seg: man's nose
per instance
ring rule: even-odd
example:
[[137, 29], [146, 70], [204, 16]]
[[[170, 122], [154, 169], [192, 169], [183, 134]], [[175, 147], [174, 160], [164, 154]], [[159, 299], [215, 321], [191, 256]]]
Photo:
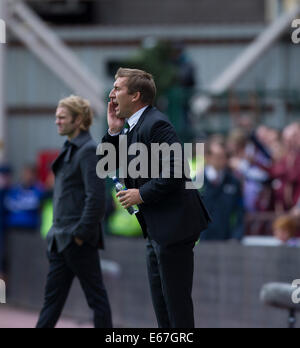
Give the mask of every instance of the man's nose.
[[112, 89], [109, 95], [109, 98], [114, 98], [115, 96], [114, 89]]

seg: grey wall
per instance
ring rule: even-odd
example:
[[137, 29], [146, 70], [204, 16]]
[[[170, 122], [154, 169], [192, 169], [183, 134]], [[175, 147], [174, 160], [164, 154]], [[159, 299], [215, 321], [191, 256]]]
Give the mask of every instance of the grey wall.
[[[7, 53], [7, 102], [9, 107], [28, 107], [55, 106], [58, 100], [70, 94], [70, 90], [38, 60], [24, 48], [16, 47], [10, 47]], [[300, 51], [297, 45], [282, 43], [278, 43], [252, 68], [236, 86], [235, 90], [268, 89], [299, 89], [300, 87], [297, 73], [300, 56]], [[196, 68], [196, 79], [199, 87], [206, 89], [224, 70], [248, 45], [240, 43], [232, 44], [202, 43], [204, 44], [186, 45], [186, 53]], [[93, 46], [73, 49], [78, 56], [104, 85], [108, 92], [112, 85], [112, 78], [107, 75], [106, 68], [108, 62], [115, 60], [121, 61], [133, 55], [139, 47], [123, 46], [113, 46], [114, 38], [111, 42], [109, 47]], [[216, 31], [213, 35], [219, 35]]]
[[[272, 247], [246, 247], [236, 244], [201, 244], [195, 250], [195, 278], [193, 295], [195, 304], [196, 327], [252, 327], [286, 327], [288, 314], [284, 311], [265, 307], [259, 300], [260, 288], [267, 282], [279, 281], [291, 283], [295, 279], [299, 278], [300, 255], [298, 248]], [[108, 238], [107, 243], [107, 249], [102, 256], [105, 279], [112, 306], [115, 325], [119, 327], [155, 327], [155, 319], [152, 307], [146, 274], [145, 251], [145, 242], [141, 240], [134, 240], [118, 238]], [[48, 267], [45, 252], [45, 243], [36, 236], [17, 235], [10, 235], [10, 273], [8, 287], [8, 304], [16, 304], [24, 307], [38, 310], [42, 305], [43, 294]], [[91, 320], [91, 315], [77, 281], [73, 288], [65, 310], [64, 314], [82, 320]]]
[[125, 24], [129, 25], [152, 24], [164, 24], [168, 25], [173, 24], [210, 23], [241, 23], [245, 22], [250, 23], [264, 22], [265, 8], [264, 1], [260, 0], [241, 0], [237, 1], [233, 0], [163, 0], [154, 0], [150, 1], [140, 0], [99, 0], [99, 21], [101, 24], [116, 25]]

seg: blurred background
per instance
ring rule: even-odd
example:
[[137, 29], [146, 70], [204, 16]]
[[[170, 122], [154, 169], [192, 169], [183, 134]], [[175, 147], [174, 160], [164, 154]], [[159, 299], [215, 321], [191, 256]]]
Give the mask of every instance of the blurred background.
[[[273, 327], [286, 325], [288, 312], [266, 307], [259, 300], [260, 289], [266, 282], [277, 281], [290, 283], [299, 277], [300, 195], [300, 82], [299, 75], [300, 45], [294, 20], [300, 18], [300, 0], [151, 0], [0, 0], [0, 18], [4, 20], [1, 36], [6, 31], [6, 44], [0, 44], [0, 276], [7, 284], [7, 305], [0, 305], [0, 327], [16, 325], [20, 327], [33, 326], [42, 303], [47, 271], [45, 238], [52, 221], [52, 192], [54, 179], [50, 167], [64, 141], [57, 133], [54, 122], [57, 101], [73, 93], [89, 98], [96, 113], [91, 135], [99, 143], [106, 130], [106, 103], [118, 67], [133, 67], [147, 70], [153, 74], [158, 86], [157, 107], [168, 115], [184, 142], [205, 143], [205, 158], [190, 158], [192, 172], [194, 176], [205, 161], [205, 184], [201, 192], [214, 220], [196, 248], [195, 310], [197, 327]], [[107, 214], [106, 219], [107, 249], [102, 256], [102, 265], [112, 304], [116, 327], [154, 327], [155, 323], [147, 282], [143, 240], [137, 221], [117, 204], [111, 182], [107, 181]], [[76, 282], [64, 313], [69, 318], [65, 325], [90, 325], [91, 315], [79, 287]]]

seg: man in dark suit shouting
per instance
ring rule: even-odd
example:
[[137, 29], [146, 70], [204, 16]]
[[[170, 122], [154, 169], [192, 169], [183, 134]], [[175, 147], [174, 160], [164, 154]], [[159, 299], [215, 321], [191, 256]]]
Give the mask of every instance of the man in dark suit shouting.
[[60, 154], [52, 168], [55, 175], [54, 202], [54, 212], [53, 225], [48, 234], [48, 256], [50, 263], [50, 270], [47, 280], [45, 302], [37, 326], [39, 328], [51, 328], [55, 327], [63, 308], [73, 281], [74, 277], [78, 277], [90, 307], [94, 313], [94, 323], [96, 328], [112, 328], [111, 311], [106, 291], [103, 283], [99, 257], [98, 247], [103, 247], [103, 238], [101, 224], [105, 211], [105, 190], [104, 181], [98, 178], [96, 174], [97, 157], [96, 152], [96, 144], [91, 137], [89, 130], [92, 123], [92, 111], [88, 101], [76, 96], [71, 96], [60, 101], [56, 114], [56, 123], [59, 135], [68, 137]]
[[[153, 165], [151, 161], [151, 156], [148, 156], [148, 178], [142, 177], [134, 178], [129, 176], [124, 182], [129, 190], [117, 193], [118, 198], [125, 209], [138, 203], [140, 211], [137, 215], [145, 236], [148, 238], [147, 253], [148, 272], [153, 303], [157, 318], [159, 328], [194, 328], [194, 315], [192, 297], [192, 292], [194, 265], [193, 249], [201, 233], [207, 226], [210, 219], [197, 190], [187, 190], [185, 184], [187, 180], [182, 170], [182, 177], [178, 178], [175, 174], [175, 155], [170, 155], [170, 178], [165, 178], [161, 171], [158, 178], [151, 178], [151, 169]], [[110, 94], [110, 101], [108, 105], [108, 122], [109, 130], [101, 142], [113, 144], [119, 153], [119, 136], [127, 134], [128, 146], [135, 143], [143, 143], [151, 153], [151, 144], [180, 144], [177, 134], [165, 115], [159, 112], [153, 105], [156, 94], [155, 82], [150, 74], [139, 70], [121, 68], [117, 73], [114, 87]], [[128, 159], [128, 163], [135, 157], [131, 155]], [[165, 160], [160, 157], [160, 165]]]

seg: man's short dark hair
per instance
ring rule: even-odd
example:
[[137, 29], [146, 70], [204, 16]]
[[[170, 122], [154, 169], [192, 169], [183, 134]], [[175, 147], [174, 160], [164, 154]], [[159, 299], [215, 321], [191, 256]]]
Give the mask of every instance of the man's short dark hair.
[[154, 103], [156, 95], [156, 87], [155, 82], [152, 75], [144, 71], [136, 69], [120, 68], [117, 72], [115, 78], [124, 78], [124, 77], [128, 78], [127, 86], [128, 88], [128, 93], [131, 95], [135, 93], [140, 92], [141, 96], [141, 101], [144, 103], [152, 106]]

